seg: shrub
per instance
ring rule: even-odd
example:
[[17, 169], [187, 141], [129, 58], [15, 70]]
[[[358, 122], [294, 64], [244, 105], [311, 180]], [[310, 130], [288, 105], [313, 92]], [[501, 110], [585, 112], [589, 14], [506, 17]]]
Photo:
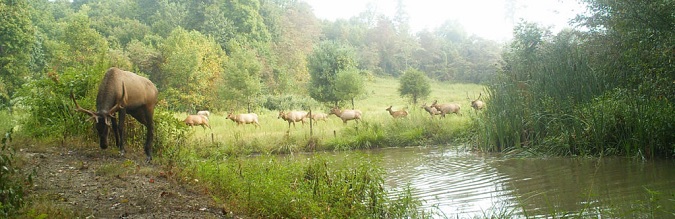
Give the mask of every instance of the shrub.
[[2, 139], [2, 145], [0, 148], [0, 217], [7, 218], [15, 212], [25, 204], [25, 198], [24, 200], [25, 190], [24, 185], [32, 185], [32, 174], [22, 175], [19, 168], [15, 164], [15, 152], [9, 145], [11, 140], [12, 130], [11, 128]]

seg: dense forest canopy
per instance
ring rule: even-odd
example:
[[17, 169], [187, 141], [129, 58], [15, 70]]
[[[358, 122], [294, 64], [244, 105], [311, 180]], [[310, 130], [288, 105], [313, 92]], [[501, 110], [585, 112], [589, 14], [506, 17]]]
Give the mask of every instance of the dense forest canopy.
[[419, 69], [435, 80], [481, 83], [498, 70], [500, 45], [495, 42], [464, 34], [462, 27], [451, 21], [435, 30], [427, 30], [417, 33], [410, 33], [403, 5], [393, 18], [367, 11], [356, 17], [331, 21], [317, 19], [308, 3], [295, 0], [257, 0], [237, 1], [221, 0], [199, 1], [171, 0], [55, 0], [4, 0], [2, 4], [3, 21], [2, 70], [0, 85], [0, 102], [7, 107], [20, 87], [33, 81], [61, 77], [69, 71], [95, 70], [93, 66], [115, 66], [145, 75], [156, 83], [164, 100], [175, 110], [243, 108], [261, 97], [283, 95], [307, 95], [310, 78], [308, 58], [319, 42], [330, 41], [346, 45], [355, 51], [356, 67], [360, 75], [399, 76], [408, 68]]

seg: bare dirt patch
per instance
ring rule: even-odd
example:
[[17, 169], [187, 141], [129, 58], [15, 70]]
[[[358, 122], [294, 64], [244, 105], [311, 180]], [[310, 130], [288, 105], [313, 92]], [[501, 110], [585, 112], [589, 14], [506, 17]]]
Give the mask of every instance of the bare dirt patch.
[[[76, 149], [56, 146], [39, 148], [27, 146], [17, 147], [17, 154], [23, 161], [25, 171], [35, 171], [33, 183], [29, 188], [29, 205], [23, 214], [28, 217], [44, 216], [48, 218], [63, 217], [102, 218], [236, 218], [221, 205], [216, 204], [205, 189], [201, 188], [193, 179], [182, 179], [164, 167], [154, 164], [145, 164], [142, 152], [130, 151], [124, 157], [118, 154], [116, 149], [101, 150], [97, 147], [85, 148], [80, 146]], [[140, 153], [136, 157], [130, 153]]]

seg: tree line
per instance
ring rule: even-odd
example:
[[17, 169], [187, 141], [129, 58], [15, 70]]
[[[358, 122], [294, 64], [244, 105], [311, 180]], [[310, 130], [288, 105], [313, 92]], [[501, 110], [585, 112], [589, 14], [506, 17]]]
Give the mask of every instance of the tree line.
[[[11, 106], [23, 90], [28, 90], [41, 80], [53, 80], [67, 78], [75, 72], [89, 72], [74, 78], [67, 86], [83, 95], [92, 87], [82, 80], [95, 81], [100, 75], [96, 66], [114, 66], [139, 73], [148, 77], [157, 85], [167, 105], [178, 111], [205, 109], [245, 108], [262, 99], [290, 95], [310, 95], [320, 101], [352, 99], [359, 92], [340, 93], [341, 89], [328, 93], [315, 83], [334, 83], [310, 81], [317, 78], [316, 74], [338, 74], [321, 72], [316, 68], [345, 68], [346, 73], [340, 80], [378, 76], [401, 76], [408, 68], [418, 69], [435, 80], [481, 83], [496, 72], [500, 48], [498, 43], [468, 35], [456, 22], [449, 21], [437, 29], [410, 33], [403, 9], [393, 18], [375, 13], [370, 9], [353, 18], [330, 21], [318, 19], [306, 2], [294, 0], [258, 0], [242, 1], [220, 0], [198, 1], [176, 0], [55, 0], [2, 0], [3, 23], [0, 27], [3, 41], [0, 47], [2, 68], [0, 74], [0, 105]], [[318, 57], [342, 48], [349, 50], [344, 56], [345, 66], [336, 66], [330, 63], [310, 63], [323, 61]], [[351, 85], [337, 83], [338, 88]]]

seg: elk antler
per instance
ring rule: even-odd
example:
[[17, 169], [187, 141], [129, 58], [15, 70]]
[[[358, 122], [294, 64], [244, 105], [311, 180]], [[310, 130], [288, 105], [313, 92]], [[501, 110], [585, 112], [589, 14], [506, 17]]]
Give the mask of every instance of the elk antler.
[[98, 124], [98, 117], [96, 113], [92, 111], [81, 108], [77, 102], [76, 101], [73, 94], [72, 89], [70, 95], [70, 96], [72, 100], [73, 100], [76, 107], [76, 109], [74, 110], [88, 114], [94, 119], [95, 119]]

